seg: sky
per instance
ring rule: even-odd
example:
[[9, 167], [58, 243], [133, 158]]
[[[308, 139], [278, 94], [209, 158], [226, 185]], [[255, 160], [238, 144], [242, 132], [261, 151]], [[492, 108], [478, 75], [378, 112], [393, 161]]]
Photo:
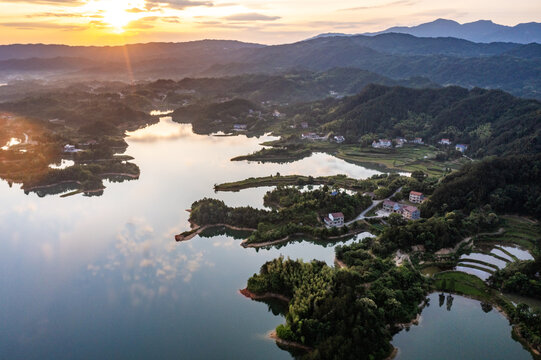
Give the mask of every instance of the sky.
[[157, 41], [173, 42], [206, 39], [231, 39], [268, 44], [289, 43], [327, 32], [359, 33], [382, 30], [392, 26], [411, 26], [441, 18], [451, 19], [462, 23], [484, 19], [511, 26], [521, 23], [541, 20], [541, 0], [455, 0], [451, 2], [447, 0], [277, 0], [267, 1], [245, 0], [6, 0], [0, 0], [0, 44], [23, 43], [48, 43], [76, 45], [113, 45]]

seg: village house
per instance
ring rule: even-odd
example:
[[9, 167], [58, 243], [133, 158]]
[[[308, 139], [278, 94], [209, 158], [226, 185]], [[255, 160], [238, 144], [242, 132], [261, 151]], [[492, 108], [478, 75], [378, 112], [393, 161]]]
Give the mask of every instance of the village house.
[[392, 143], [390, 140], [386, 139], [379, 139], [379, 141], [378, 142], [374, 141], [372, 144], [372, 147], [375, 148], [388, 148], [392, 147]]
[[404, 219], [411, 220], [416, 220], [420, 219], [420, 212], [418, 208], [414, 206], [403, 205], [386, 199], [383, 203], [383, 210], [387, 212], [400, 214]]
[[336, 213], [329, 213], [327, 217], [324, 218], [324, 221], [327, 226], [332, 227], [340, 227], [344, 225], [344, 214], [340, 212]]
[[420, 219], [420, 212], [418, 208], [414, 206], [404, 206], [402, 209], [402, 217], [408, 220], [416, 220]]
[[307, 122], [301, 122], [301, 128], [306, 129], [309, 127], [309, 126]]
[[233, 126], [233, 130], [236, 131], [243, 131], [247, 130], [247, 125], [245, 124], [234, 124]]
[[446, 138], [442, 138], [438, 143], [441, 145], [451, 145], [451, 143], [450, 139]]
[[422, 139], [423, 138], [416, 137], [418, 138], [415, 138], [412, 142], [415, 144], [424, 144], [424, 143]]
[[424, 196], [421, 192], [411, 191], [409, 195], [409, 201], [413, 203], [420, 203], [424, 200]]
[[73, 145], [68, 144], [64, 146], [64, 150], [62, 150], [66, 153], [76, 153], [82, 150], [78, 149]]
[[468, 146], [469, 145], [461, 144], [457, 144], [455, 148], [456, 150], [461, 152], [463, 153], [467, 150]]
[[338, 136], [334, 136], [333, 138], [336, 143], [342, 143], [346, 140], [345, 139], [343, 136], [339, 135]]
[[398, 148], [403, 147], [404, 144], [407, 143], [407, 140], [404, 138], [399, 137], [395, 139], [395, 143], [397, 144], [394, 146]]
[[281, 114], [278, 110], [274, 110], [273, 113], [273, 117], [277, 117], [276, 118], [282, 117], [282, 112]]

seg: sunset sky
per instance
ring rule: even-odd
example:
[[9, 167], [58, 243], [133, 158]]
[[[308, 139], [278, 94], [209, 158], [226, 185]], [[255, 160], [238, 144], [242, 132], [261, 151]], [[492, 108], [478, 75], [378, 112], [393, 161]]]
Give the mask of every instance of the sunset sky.
[[493, 0], [456, 0], [452, 2], [441, 0], [346, 0], [335, 1], [311, 0], [274, 0], [265, 2], [253, 0], [174, 0], [170, 1], [130, 0], [0, 0], [0, 43], [56, 43], [86, 45], [102, 45], [157, 41], [184, 41], [208, 38], [221, 39], [232, 39], [271, 44], [291, 42], [325, 32], [340, 32], [355, 33], [380, 30], [397, 25], [414, 25], [440, 18], [452, 19], [462, 23], [482, 19], [489, 19], [504, 25], [515, 25], [522, 22], [540, 21], [541, 17], [541, 0], [517, 0], [513, 1]]

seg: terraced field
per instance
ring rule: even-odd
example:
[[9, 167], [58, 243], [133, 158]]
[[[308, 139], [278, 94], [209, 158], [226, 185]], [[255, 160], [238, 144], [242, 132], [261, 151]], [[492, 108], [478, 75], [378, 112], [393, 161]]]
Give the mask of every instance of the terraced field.
[[540, 238], [539, 225], [526, 219], [510, 216], [504, 217], [504, 232], [500, 234], [486, 235], [477, 236], [474, 241], [474, 252], [462, 255], [459, 260], [455, 270], [474, 275], [485, 280], [497, 270], [505, 267], [510, 263], [522, 260], [533, 260], [532, 252], [538, 251]]

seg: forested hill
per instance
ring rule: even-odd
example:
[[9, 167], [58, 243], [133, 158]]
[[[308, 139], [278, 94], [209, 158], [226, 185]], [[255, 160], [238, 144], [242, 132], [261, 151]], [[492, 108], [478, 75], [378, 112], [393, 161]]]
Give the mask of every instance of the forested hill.
[[338, 100], [329, 99], [292, 108], [288, 114], [300, 121], [306, 121], [324, 131], [334, 131], [356, 141], [360, 140], [363, 136], [375, 139], [381, 137], [392, 138], [400, 136], [408, 138], [421, 137], [427, 142], [435, 143], [442, 138], [450, 138], [452, 142], [469, 144], [469, 153], [476, 158], [488, 155], [499, 155], [541, 152], [541, 102], [534, 100], [520, 99], [502, 91], [477, 89], [469, 90], [458, 87], [449, 87], [437, 89], [416, 89], [375, 85], [370, 85], [357, 95]]
[[423, 216], [430, 216], [436, 213], [443, 213], [454, 210], [462, 210], [467, 213], [476, 208], [488, 205], [494, 210], [500, 213], [529, 215], [541, 219], [541, 154], [534, 155], [522, 155], [499, 158], [492, 158], [470, 164], [459, 171], [451, 174], [444, 178], [428, 201], [423, 204]]

